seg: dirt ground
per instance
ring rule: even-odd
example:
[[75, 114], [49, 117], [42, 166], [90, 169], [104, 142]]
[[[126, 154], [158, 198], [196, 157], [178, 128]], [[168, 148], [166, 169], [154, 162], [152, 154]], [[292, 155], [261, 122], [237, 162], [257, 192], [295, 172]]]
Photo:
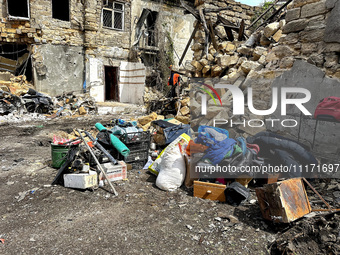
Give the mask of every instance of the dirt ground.
[[[270, 254], [269, 248], [278, 236], [279, 232], [288, 226], [277, 225], [264, 221], [257, 203], [251, 204], [247, 202], [238, 207], [193, 197], [192, 191], [182, 188], [170, 193], [159, 190], [155, 185], [155, 177], [145, 170], [132, 170], [128, 172], [128, 180], [113, 183], [119, 195], [115, 197], [102, 188], [92, 191], [81, 191], [50, 185], [58, 171], [48, 166], [51, 156], [49, 135], [59, 130], [68, 132], [75, 128], [90, 129], [98, 120], [103, 121], [112, 119], [112, 115], [104, 117], [46, 121], [5, 125], [0, 125], [0, 159], [1, 163], [0, 176], [1, 189], [0, 210], [0, 238], [5, 240], [0, 245], [0, 254], [203, 254]], [[255, 199], [255, 191], [251, 195]]]

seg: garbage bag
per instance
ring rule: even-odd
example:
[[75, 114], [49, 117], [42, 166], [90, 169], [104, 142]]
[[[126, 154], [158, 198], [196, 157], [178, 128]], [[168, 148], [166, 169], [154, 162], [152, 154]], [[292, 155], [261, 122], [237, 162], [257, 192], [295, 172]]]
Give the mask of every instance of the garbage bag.
[[190, 141], [190, 137], [186, 134], [182, 134], [163, 150], [152, 165], [149, 167], [149, 171], [157, 175], [156, 186], [163, 190], [172, 191], [176, 189], [182, 185], [185, 179], [187, 169], [184, 157], [186, 147]]
[[179, 144], [175, 144], [177, 145], [173, 147], [164, 154], [163, 153], [162, 161], [160, 164], [161, 171], [159, 173], [156, 180], [156, 186], [161, 189], [167, 191], [172, 191], [176, 189], [181, 186], [185, 179], [186, 169], [185, 160], [181, 152]]

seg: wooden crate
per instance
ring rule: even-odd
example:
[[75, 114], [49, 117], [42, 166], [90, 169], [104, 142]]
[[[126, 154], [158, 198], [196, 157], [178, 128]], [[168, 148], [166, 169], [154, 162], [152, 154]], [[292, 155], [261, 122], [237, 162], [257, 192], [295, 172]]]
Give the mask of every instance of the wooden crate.
[[225, 188], [226, 190], [226, 185], [211, 183], [204, 182], [198, 181], [194, 181], [194, 197], [198, 197], [200, 198], [213, 200], [217, 200], [221, 202], [225, 202], [226, 200], [224, 192]]
[[264, 185], [264, 187], [256, 189], [256, 193], [262, 214], [265, 219], [277, 222], [281, 222], [288, 223], [300, 218], [312, 211], [311, 208], [302, 179], [300, 178], [295, 178], [271, 184]]

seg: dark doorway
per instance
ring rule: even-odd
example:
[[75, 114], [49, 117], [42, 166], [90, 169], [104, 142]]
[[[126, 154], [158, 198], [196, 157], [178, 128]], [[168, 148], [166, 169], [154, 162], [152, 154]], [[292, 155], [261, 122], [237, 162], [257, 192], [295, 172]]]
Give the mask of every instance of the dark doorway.
[[118, 67], [106, 66], [105, 67], [105, 100], [119, 101], [119, 95], [118, 76]]

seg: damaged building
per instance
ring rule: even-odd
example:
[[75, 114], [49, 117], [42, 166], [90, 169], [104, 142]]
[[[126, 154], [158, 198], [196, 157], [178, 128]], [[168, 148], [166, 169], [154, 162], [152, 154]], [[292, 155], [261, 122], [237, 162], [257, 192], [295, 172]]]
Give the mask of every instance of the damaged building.
[[[24, 0], [16, 1], [10, 0], [1, 2], [1, 40], [0, 65], [1, 71], [7, 71], [16, 75], [25, 74], [28, 80], [32, 82], [37, 90], [55, 96], [72, 92], [76, 93], [89, 92], [98, 102], [107, 101], [114, 101], [139, 104], [143, 104], [143, 96], [146, 74], [146, 65], [150, 71], [155, 64], [154, 58], [159, 53], [159, 36], [156, 32], [156, 26], [166, 27], [170, 38], [177, 41], [175, 50], [179, 51], [184, 47], [192, 28], [192, 23], [184, 20], [182, 7], [172, 5], [177, 1], [165, 1], [166, 3], [154, 1], [72, 0], [32, 1]], [[131, 50], [132, 45], [137, 53], [136, 57]]]

